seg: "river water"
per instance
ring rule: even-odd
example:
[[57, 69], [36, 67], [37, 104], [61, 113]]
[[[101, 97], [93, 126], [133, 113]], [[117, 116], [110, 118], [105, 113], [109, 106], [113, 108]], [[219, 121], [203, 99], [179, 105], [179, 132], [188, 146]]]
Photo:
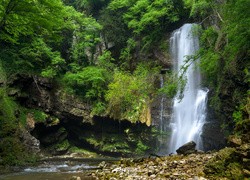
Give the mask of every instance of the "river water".
[[63, 160], [45, 161], [40, 164], [41, 165], [22, 168], [23, 167], [14, 167], [8, 172], [0, 172], [0, 180], [69, 180], [71, 177], [76, 176], [81, 178], [81, 180], [87, 180], [96, 179], [91, 176], [91, 173], [97, 171], [95, 170], [100, 169], [100, 163], [104, 163], [104, 161], [106, 165], [111, 165], [119, 160], [117, 159], [81, 159], [79, 160], [67, 160], [61, 161]]

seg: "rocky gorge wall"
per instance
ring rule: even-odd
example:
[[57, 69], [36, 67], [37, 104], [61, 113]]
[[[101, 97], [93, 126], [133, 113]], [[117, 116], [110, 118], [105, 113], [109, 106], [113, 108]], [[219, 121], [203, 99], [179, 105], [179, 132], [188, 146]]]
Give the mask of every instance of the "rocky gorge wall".
[[[134, 152], [139, 154], [145, 152], [157, 152], [161, 149], [163, 153], [168, 146], [170, 134], [169, 124], [171, 116], [172, 106], [172, 100], [164, 96], [163, 106], [165, 111], [161, 112], [161, 107], [162, 96], [155, 98], [150, 104], [151, 127], [141, 123], [132, 123], [128, 121], [119, 121], [107, 117], [91, 116], [91, 104], [83, 101], [72, 95], [68, 95], [60, 85], [49, 79], [39, 76], [31, 76], [23, 74], [19, 74], [6, 84], [11, 88], [8, 94], [16, 99], [24, 109], [23, 110], [27, 117], [26, 128], [30, 134], [38, 140], [43, 151], [54, 155], [66, 153], [71, 147], [85, 148], [100, 153], [118, 155], [130, 155]], [[220, 149], [225, 146], [225, 142], [224, 135], [220, 127], [222, 123], [215, 114], [213, 109], [209, 108], [207, 116], [207, 123], [204, 127], [203, 138], [205, 150]], [[168, 51], [169, 35], [166, 35], [165, 40], [157, 45], [152, 51], [151, 55], [146, 58], [154, 59], [163, 69], [161, 73], [163, 74], [167, 71], [171, 70], [172, 62]], [[160, 79], [155, 82], [156, 88], [160, 88]], [[163, 120], [161, 125], [160, 116], [162, 112]]]
[[108, 117], [92, 116], [91, 113], [91, 105], [86, 102], [80, 100], [76, 97], [72, 95], [67, 95], [66, 92], [55, 83], [46, 78], [35, 76], [34, 78], [27, 75], [19, 75], [8, 84], [11, 89], [9, 95], [15, 98], [20, 104], [24, 108], [16, 111], [23, 111], [27, 118], [26, 121], [26, 130], [31, 134], [30, 138], [36, 139], [43, 153], [48, 154], [58, 155], [66, 153], [71, 147], [80, 148], [102, 154], [117, 156], [123, 155], [125, 156], [129, 155], [142, 154], [146, 152], [154, 152], [157, 148], [157, 132], [153, 130], [145, 124], [141, 123], [132, 123], [126, 120], [122, 121], [115, 120]]
[[[226, 137], [222, 128], [223, 120], [220, 116], [216, 111], [214, 107], [210, 106], [212, 104], [212, 100], [214, 95], [214, 90], [210, 88], [208, 95], [207, 109], [206, 116], [206, 122], [203, 127], [202, 139], [203, 141], [204, 151], [223, 148], [226, 144]], [[163, 96], [159, 96], [151, 103], [151, 113], [152, 125], [164, 131], [163, 134], [164, 138], [161, 139], [162, 147], [162, 152], [168, 147], [171, 130], [169, 126], [172, 114], [173, 100], [164, 95]], [[170, 33], [165, 38], [164, 42], [166, 45], [164, 49], [161, 49], [161, 43], [153, 50], [154, 59], [157, 59], [158, 63], [163, 67], [162, 72], [164, 82], [167, 80], [165, 74], [166, 72], [170, 72], [173, 67], [173, 60], [171, 59], [171, 55], [169, 51], [169, 43]], [[161, 102], [163, 97], [164, 96], [163, 103], [163, 113], [161, 110]], [[158, 88], [160, 88], [160, 80], [156, 82]], [[160, 114], [162, 113], [162, 122], [162, 126], [160, 120]], [[225, 101], [231, 100], [229, 96], [228, 98], [225, 98]], [[223, 114], [223, 112], [220, 113]]]

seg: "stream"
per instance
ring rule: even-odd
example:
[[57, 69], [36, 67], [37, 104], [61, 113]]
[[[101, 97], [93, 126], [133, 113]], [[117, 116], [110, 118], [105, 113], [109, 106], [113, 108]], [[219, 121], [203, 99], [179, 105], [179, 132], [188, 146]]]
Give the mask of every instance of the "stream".
[[81, 177], [81, 180], [87, 180], [96, 179], [91, 176], [91, 172], [95, 172], [98, 169], [100, 169], [100, 164], [106, 165], [109, 166], [113, 164], [119, 160], [120, 159], [99, 159], [101, 158], [96, 159], [91, 159], [56, 159], [43, 161], [40, 165], [27, 167], [14, 167], [8, 172], [0, 172], [0, 180], [60, 180], [68, 180], [72, 177], [74, 176]]

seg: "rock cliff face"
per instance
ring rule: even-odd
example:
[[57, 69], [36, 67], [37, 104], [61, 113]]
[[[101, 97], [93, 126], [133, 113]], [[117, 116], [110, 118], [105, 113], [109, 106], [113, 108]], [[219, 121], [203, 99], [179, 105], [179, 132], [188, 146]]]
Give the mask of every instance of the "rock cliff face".
[[[72, 95], [68, 95], [54, 83], [43, 77], [30, 77], [26, 75], [20, 75], [8, 84], [13, 89], [8, 93], [15, 98], [25, 109], [23, 110], [27, 117], [26, 124], [26, 128], [29, 132], [31, 134], [29, 140], [35, 142], [32, 148], [36, 149], [40, 145], [42, 152], [45, 153], [57, 155], [66, 153], [71, 147], [77, 147], [104, 154], [115, 155], [129, 155], [155, 151], [157, 142], [156, 138], [157, 134], [151, 130], [151, 127], [141, 123], [133, 124], [128, 121], [124, 121], [120, 122], [116, 120], [105, 117], [91, 116], [91, 105], [78, 99]], [[33, 144], [28, 142], [25, 144]]]
[[202, 137], [204, 145], [204, 151], [216, 149], [221, 149], [225, 147], [226, 143], [225, 135], [221, 127], [223, 123], [223, 121], [219, 119], [218, 115], [216, 115], [214, 109], [208, 105], [212, 104], [211, 103], [211, 92], [208, 93], [207, 113], [206, 122], [203, 127], [203, 132]]
[[[27, 123], [26, 127], [33, 136], [40, 141], [40, 146], [45, 153], [51, 153], [55, 155], [65, 153], [73, 146], [88, 149], [100, 153], [118, 155], [130, 155], [135, 153], [152, 152], [157, 150], [159, 144], [158, 142], [160, 134], [157, 133], [157, 130], [152, 130], [153, 126], [159, 129], [160, 104], [158, 100], [162, 97], [157, 98], [150, 106], [150, 113], [144, 123], [133, 124], [128, 121], [119, 122], [108, 117], [92, 117], [91, 112], [91, 106], [89, 103], [82, 101], [71, 95], [67, 95], [63, 89], [57, 84], [46, 78], [38, 76], [29, 76], [24, 74], [20, 74], [7, 85], [13, 88], [9, 94], [15, 97], [20, 104], [26, 108], [39, 111], [41, 118], [37, 117], [36, 113], [27, 111]], [[165, 70], [171, 68], [171, 63], [168, 52], [160, 50], [160, 44], [152, 53], [151, 58], [155, 59]], [[171, 102], [169, 99], [164, 101], [164, 107], [169, 106]], [[164, 111], [165, 120], [168, 121], [168, 112]], [[167, 137], [166, 139], [165, 147], [167, 143]], [[155, 83], [159, 85], [159, 81]], [[165, 44], [168, 44], [167, 39]], [[165, 125], [169, 123], [164, 122]]]
[[[220, 149], [226, 146], [226, 141], [224, 133], [221, 127], [223, 123], [223, 118], [220, 117], [220, 115], [216, 114], [214, 108], [210, 107], [212, 97], [214, 96], [213, 90], [210, 89], [207, 106], [206, 123], [203, 128], [202, 138], [204, 145], [204, 150], [206, 151], [216, 149]], [[169, 133], [171, 129], [167, 126], [169, 126], [172, 113], [172, 109], [173, 103], [171, 98], [164, 97], [162, 101], [162, 96], [158, 96], [151, 104], [152, 125], [166, 132], [168, 132], [168, 136], [165, 136], [161, 143], [164, 149], [166, 149], [169, 143]], [[169, 44], [169, 34], [164, 42], [167, 46], [162, 51], [160, 45], [153, 50], [154, 59], [157, 59], [159, 64], [163, 67], [162, 73], [172, 69], [173, 63], [170, 56], [168, 44]], [[222, 99], [226, 102], [231, 100], [230, 96], [227, 97], [223, 96]], [[160, 80], [156, 82], [158, 88], [160, 88]], [[161, 102], [163, 102], [163, 111], [161, 111]], [[224, 105], [226, 106], [223, 108], [230, 108], [231, 106]], [[225, 112], [229, 115], [227, 109]], [[224, 110], [220, 113], [223, 114]], [[225, 88], [228, 89], [229, 87]], [[231, 111], [232, 114], [232, 108]], [[159, 119], [162, 118], [162, 120]]]

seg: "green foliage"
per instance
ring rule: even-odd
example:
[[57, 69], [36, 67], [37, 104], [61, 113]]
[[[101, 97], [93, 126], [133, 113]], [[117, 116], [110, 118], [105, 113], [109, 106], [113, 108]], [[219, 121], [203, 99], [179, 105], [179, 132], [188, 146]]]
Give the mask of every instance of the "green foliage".
[[127, 46], [125, 48], [121, 49], [121, 51], [119, 59], [123, 60], [120, 62], [122, 62], [120, 66], [120, 69], [123, 70], [130, 70], [132, 69], [131, 64], [133, 59], [132, 59], [131, 55], [133, 50], [135, 49], [136, 45], [136, 41], [133, 40], [135, 39], [130, 38], [127, 42]]
[[[246, 16], [247, 12], [247, 5], [249, 2], [242, 0], [240, 1], [232, 1], [223, 5], [221, 8], [223, 9], [223, 18], [224, 20], [220, 23], [221, 29], [212, 26], [207, 29], [203, 31], [201, 39], [203, 46], [199, 52], [201, 57], [200, 63], [202, 72], [206, 75], [206, 78], [210, 84], [214, 86], [218, 86], [218, 76], [227, 70], [231, 69], [235, 69], [237, 64], [235, 64], [239, 58], [242, 58], [242, 62], [246, 63], [247, 53], [249, 46], [249, 29], [246, 24], [250, 18]], [[214, 14], [216, 16], [220, 16], [215, 13], [219, 10], [216, 10]], [[213, 6], [213, 9], [218, 8], [218, 6]]]
[[250, 40], [249, 42], [250, 36], [249, 38], [250, 31], [247, 24], [249, 24], [250, 20], [248, 8], [250, 6], [250, 2], [246, 0], [240, 0], [238, 1], [234, 0], [229, 3], [226, 4], [223, 12], [224, 18], [225, 19], [223, 25], [223, 32], [228, 33], [227, 37], [228, 39], [228, 43], [223, 54], [224, 56], [228, 56], [227, 60], [227, 64], [229, 64], [233, 61], [241, 57], [243, 61], [247, 61], [249, 54]]
[[94, 145], [95, 147], [99, 147], [103, 145], [103, 141], [97, 141], [99, 140], [92, 138], [94, 137], [88, 137], [90, 138], [86, 138], [86, 141], [90, 144]]
[[56, 36], [57, 30], [62, 28], [64, 24], [64, 20], [67, 16], [65, 8], [63, 4], [60, 0], [53, 0], [49, 1], [43, 0], [38, 1], [22, 0], [2, 0], [0, 3], [0, 39], [13, 43], [17, 43], [19, 36], [23, 36], [32, 35], [38, 32], [41, 33], [48, 33], [52, 34]]
[[[82, 66], [93, 65], [93, 56], [96, 49], [96, 44], [100, 42], [99, 33], [102, 27], [97, 23], [95, 19], [91, 17], [87, 17], [86, 15], [78, 13], [76, 13], [75, 15], [74, 13], [74, 18], [73, 25], [74, 23], [73, 30], [73, 40], [71, 52], [71, 59], [79, 65]], [[91, 55], [86, 55], [89, 54]]]
[[[95, 19], [75, 10], [74, 7], [66, 6], [59, 0], [53, 0], [48, 3], [48, 2], [44, 0], [31, 2], [27, 0], [22, 1], [18, 0], [5, 0], [0, 2], [0, 14], [2, 14], [0, 21], [0, 32], [1, 48], [0, 57], [3, 62], [4, 67], [8, 73], [19, 73], [40, 74], [47, 77], [53, 77], [65, 72], [69, 67], [68, 64], [73, 63], [82, 66], [93, 64], [93, 55], [95, 51], [96, 44], [100, 42], [99, 33], [101, 26], [97, 23]], [[67, 58], [69, 59], [64, 59], [61, 57]]]
[[211, 2], [210, 2], [207, 0], [184, 0], [186, 7], [190, 8], [191, 9], [190, 14], [191, 17], [195, 17], [198, 16], [204, 18], [210, 14], [212, 9], [211, 8]]
[[114, 63], [115, 59], [113, 57], [112, 59], [111, 52], [106, 50], [104, 51], [103, 51], [101, 56], [98, 57], [98, 62], [97, 66], [100, 68], [102, 68], [106, 70], [110, 75], [112, 75], [114, 70], [116, 69], [116, 65]]
[[[183, 72], [178, 72], [166, 73], [166, 80], [164, 83], [164, 87], [160, 89], [159, 88], [159, 92], [167, 95], [168, 97], [173, 98], [176, 96], [180, 101], [182, 100], [187, 80], [185, 73], [187, 69], [190, 66], [183, 66], [180, 71], [182, 71]], [[180, 76], [178, 76], [178, 73], [180, 73]]]
[[[232, 100], [231, 104], [236, 107], [234, 113], [232, 113], [233, 109], [230, 109], [231, 113], [231, 116], [226, 118], [225, 124], [230, 124], [238, 123], [248, 117], [249, 114], [247, 109], [249, 100], [249, 96], [247, 92], [249, 85], [249, 79], [248, 70], [250, 65], [248, 60], [249, 58], [249, 29], [248, 25], [250, 20], [248, 8], [250, 5], [248, 0], [241, 0], [237, 1], [235, 0], [222, 3], [214, 1], [201, 0], [197, 1], [190, 0], [186, 0], [186, 5], [191, 8], [191, 16], [196, 16], [203, 18], [202, 22], [205, 28], [202, 32], [200, 38], [202, 46], [200, 50], [198, 51], [197, 56], [200, 60], [199, 64], [201, 71], [205, 77], [205, 85], [213, 89], [214, 94], [211, 99], [212, 105], [218, 112], [223, 111], [230, 111], [223, 107], [224, 100], [224, 95], [231, 96]], [[229, 86], [236, 89], [230, 93], [223, 89], [229, 87]], [[208, 20], [214, 24], [208, 26]], [[243, 84], [245, 85], [239, 85], [239, 82]], [[223, 112], [226, 114], [229, 112]]]
[[76, 73], [73, 73], [67, 72], [64, 77], [65, 82], [72, 87], [75, 88], [76, 93], [83, 96], [87, 99], [89, 100], [93, 99], [100, 98], [103, 96], [104, 89], [106, 81], [105, 76], [105, 69], [98, 68], [94, 66], [87, 66], [89, 67], [82, 68], [82, 70]]
[[55, 76], [60, 70], [60, 66], [62, 66], [65, 62], [63, 61], [65, 60], [60, 57], [60, 53], [56, 51], [54, 53], [52, 49], [52, 48], [48, 46], [49, 45], [44, 42], [44, 39], [40, 38], [32, 38], [28, 39], [25, 39], [25, 41], [17, 45], [12, 45], [6, 46], [1, 49], [1, 54], [0, 56], [2, 60], [4, 68], [9, 72], [22, 73], [34, 74], [35, 73], [39, 74], [40, 73], [45, 76], [50, 77]]
[[127, 9], [125, 8], [117, 10], [113, 10], [110, 8], [106, 8], [101, 11], [100, 22], [100, 23], [103, 27], [102, 31], [103, 40], [104, 38], [106, 48], [108, 48], [108, 43], [114, 43], [114, 45], [120, 47], [118, 48], [122, 48], [126, 43], [131, 33], [128, 28], [127, 25], [124, 20], [123, 15], [126, 11]]
[[34, 155], [24, 152], [24, 148], [22, 143], [19, 138], [20, 136], [20, 129], [19, 131], [20, 126], [24, 124], [25, 120], [24, 122], [20, 122], [22, 124], [19, 124], [19, 119], [15, 116], [15, 111], [19, 108], [17, 104], [14, 102], [12, 98], [8, 97], [6, 92], [6, 88], [1, 88], [0, 86], [0, 157], [2, 157], [3, 162], [1, 162], [5, 165], [24, 165], [28, 163], [33, 163], [37, 160], [36, 159], [35, 155]]
[[29, 113], [33, 115], [34, 117], [34, 119], [37, 123], [42, 122], [46, 122], [47, 116], [43, 111], [32, 109], [23, 108], [21, 109], [25, 116], [26, 119], [26, 115]]
[[216, 157], [211, 160], [210, 161], [205, 167], [204, 172], [210, 177], [208, 178], [222, 177], [226, 177], [230, 179], [244, 179], [244, 176], [242, 171], [243, 167], [243, 166], [239, 161], [235, 153], [236, 149], [234, 148], [225, 148], [221, 150], [220, 150], [216, 156]]
[[70, 146], [70, 144], [68, 140], [67, 139], [65, 140], [64, 141], [57, 144], [56, 143], [55, 149], [58, 151], [63, 150], [67, 150]]
[[147, 145], [143, 144], [143, 143], [140, 139], [137, 145], [136, 152], [139, 154], [144, 154], [146, 150], [150, 149]]
[[181, 0], [172, 1], [158, 0], [142, 0], [128, 1], [130, 0], [122, 1], [118, 0], [114, 0], [109, 4], [108, 9], [114, 11], [127, 10], [123, 13], [123, 17], [128, 28], [132, 30], [134, 35], [142, 40], [142, 49], [152, 45], [152, 44], [161, 39], [161, 33], [165, 31], [169, 28], [170, 24], [175, 22], [179, 20], [181, 16], [185, 14], [186, 12], [184, 9], [183, 1]]
[[0, 60], [0, 81], [3, 85], [6, 81], [6, 75], [5, 71], [2, 66], [1, 59]]
[[240, 107], [236, 106], [236, 110], [233, 113], [234, 122], [237, 123], [238, 123], [244, 120], [249, 119], [250, 115], [250, 91], [247, 92], [247, 97], [240, 102]]
[[102, 97], [103, 90], [103, 86], [104, 88], [106, 82], [105, 77], [105, 69], [98, 68], [94, 66], [87, 66], [89, 67], [82, 68], [79, 72], [75, 73], [67, 72], [64, 77], [64, 81], [73, 88], [75, 89], [76, 94], [80, 95], [84, 97], [89, 100], [92, 99], [94, 99]]
[[[242, 111], [234, 111], [233, 116], [235, 124], [236, 123], [240, 121], [242, 121]], [[236, 108], [237, 108], [237, 107], [236, 106]]]
[[64, 0], [65, 2], [65, 4], [72, 6], [80, 12], [84, 12], [89, 15], [97, 16], [99, 15], [99, 11], [104, 7], [111, 1], [109, 0]]
[[[110, 79], [111, 78], [110, 69], [108, 70], [94, 66], [90, 66], [83, 68], [75, 73], [67, 72], [64, 77], [63, 80], [70, 88], [70, 92], [75, 94], [83, 98], [88, 101], [91, 101], [93, 109], [92, 113], [95, 114], [102, 114], [106, 108], [104, 101], [104, 96], [107, 90], [107, 83]], [[112, 62], [110, 65], [106, 64], [108, 69], [113, 67]], [[108, 61], [108, 59], [105, 60]], [[102, 66], [102, 64], [99, 65]]]
[[105, 98], [109, 103], [109, 107], [106, 112], [116, 119], [129, 119], [132, 121], [137, 121], [145, 110], [152, 97], [155, 95], [156, 90], [153, 84], [155, 77], [158, 72], [157, 68], [150, 68], [144, 65], [139, 64], [133, 74], [125, 71], [115, 71], [113, 82], [109, 84], [107, 93]]
[[15, 121], [17, 121], [17, 119], [14, 114], [15, 110], [17, 105], [16, 104], [11, 98], [7, 96], [6, 89], [4, 88], [0, 88], [0, 124], [1, 134], [7, 134], [12, 131], [17, 127], [17, 125]]

